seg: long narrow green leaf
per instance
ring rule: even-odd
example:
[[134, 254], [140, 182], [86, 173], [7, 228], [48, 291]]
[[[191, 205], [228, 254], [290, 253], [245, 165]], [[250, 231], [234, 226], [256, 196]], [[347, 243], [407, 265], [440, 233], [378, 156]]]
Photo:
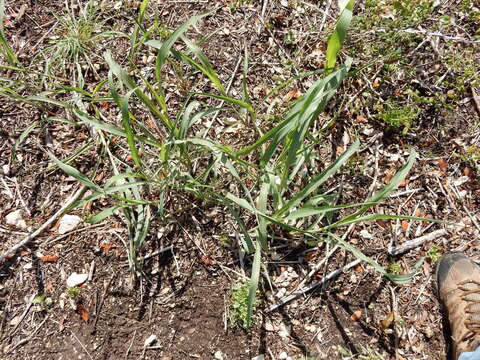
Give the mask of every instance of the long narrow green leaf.
[[337, 60], [337, 56], [345, 40], [347, 31], [350, 26], [351, 21], [352, 17], [352, 13], [355, 1], [353, 0], [342, 0], [340, 3], [340, 16], [337, 22], [335, 29], [333, 33], [329, 38], [327, 47], [325, 68], [329, 71], [334, 68]]
[[110, 70], [127, 88], [131, 90], [135, 90], [135, 93], [139, 99], [143, 102], [152, 113], [160, 119], [169, 130], [173, 130], [174, 126], [167, 117], [137, 85], [127, 72], [114, 60], [110, 52], [108, 50], [104, 55], [105, 60], [109, 66]]
[[300, 191], [278, 211], [273, 215], [278, 217], [282, 215], [291, 209], [295, 207], [320, 186], [331, 176], [336, 173], [341, 166], [357, 151], [360, 145], [359, 141], [357, 140], [326, 169], [319, 174], [315, 176], [310, 180], [308, 185], [306, 186]]
[[102, 192], [102, 191], [101, 187], [100, 187], [94, 183], [85, 175], [73, 167], [69, 165], [64, 164], [64, 163], [55, 157], [55, 155], [50, 152], [47, 151], [46, 153], [58, 167], [68, 175], [73, 177], [79, 181], [81, 183], [85, 185], [89, 188], [94, 190], [98, 192]]
[[252, 319], [253, 309], [255, 302], [256, 294], [258, 287], [259, 279], [260, 275], [261, 261], [261, 246], [257, 246], [252, 266], [252, 273], [250, 283], [248, 296], [247, 311], [247, 327], [250, 327], [252, 323]]
[[[173, 32], [173, 34], [166, 40], [162, 44], [158, 52], [156, 68], [157, 74], [161, 74], [161, 68], [162, 68], [171, 49], [174, 44], [184, 33], [188, 28], [197, 22], [204, 17], [210, 14], [212, 12], [208, 12], [200, 15], [193, 16], [189, 19]], [[159, 83], [161, 83], [160, 79], [157, 79]]]
[[16, 158], [16, 153], [18, 149], [20, 146], [35, 128], [39, 125], [39, 121], [35, 121], [30, 125], [23, 131], [15, 142], [15, 143], [12, 148], [11, 156], [10, 157], [12, 162], [14, 162]]
[[[126, 134], [124, 130], [113, 125], [104, 122], [89, 116], [80, 110], [76, 108], [72, 110], [75, 116], [83, 122], [92, 126], [98, 129], [103, 130], [114, 135], [121, 136], [126, 138]], [[146, 138], [140, 136], [134, 135], [135, 140], [146, 144], [158, 147], [162, 147], [163, 145], [162, 143]]]
[[[258, 241], [263, 250], [268, 250], [268, 243], [267, 245], [268, 235], [267, 229], [268, 227], [268, 223], [265, 217], [257, 216], [258, 228]], [[259, 211], [263, 213], [267, 213], [267, 205], [269, 189], [269, 181], [263, 181], [261, 186], [257, 204]]]
[[0, 0], [0, 51], [10, 65], [20, 65], [19, 61], [11, 49], [7, 41], [4, 30], [5, 16], [5, 0]]
[[345, 78], [352, 63], [352, 61], [349, 57], [343, 66], [333, 73], [322, 79], [316, 81], [302, 98], [298, 100], [295, 105], [282, 122], [271, 129], [253, 144], [235, 152], [239, 156], [245, 155], [258, 148], [262, 145], [271, 140], [271, 143], [265, 152], [262, 157], [262, 164], [266, 164], [273, 156], [279, 146], [291, 132], [302, 123], [304, 123], [309, 126], [323, 110], [329, 99], [333, 96], [343, 80]]
[[369, 209], [370, 207], [374, 206], [382, 201], [390, 195], [392, 191], [396, 189], [405, 178], [408, 173], [416, 161], [417, 154], [412, 148], [412, 150], [406, 163], [395, 175], [387, 185], [381, 190], [376, 193], [370, 198], [366, 200], [365, 205], [356, 212], [346, 217], [343, 221], [348, 221], [355, 218], [359, 216]]

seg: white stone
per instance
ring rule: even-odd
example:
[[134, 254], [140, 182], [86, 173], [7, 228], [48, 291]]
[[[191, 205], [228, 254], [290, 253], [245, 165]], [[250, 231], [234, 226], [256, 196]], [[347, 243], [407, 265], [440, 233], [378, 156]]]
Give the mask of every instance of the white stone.
[[64, 234], [68, 232], [73, 230], [82, 220], [79, 216], [73, 215], [68, 215], [68, 214], [61, 217], [58, 229], [58, 234]]
[[273, 323], [272, 322], [267, 320], [265, 324], [265, 330], [271, 332], [275, 331], [276, 329]]
[[373, 235], [366, 230], [365, 229], [360, 231], [360, 235], [362, 238], [369, 239], [373, 239]]
[[75, 272], [74, 272], [67, 278], [66, 282], [68, 287], [74, 287], [83, 284], [88, 278], [88, 274], [78, 274]]
[[460, 186], [467, 182], [469, 179], [469, 177], [467, 176], [463, 176], [459, 178], [454, 180], [453, 183], [456, 186]]
[[282, 360], [284, 360], [288, 358], [288, 354], [285, 352], [281, 352], [279, 355], [279, 359]]
[[151, 345], [155, 342], [157, 341], [157, 339], [156, 335], [153, 334], [151, 335], [146, 339], [144, 343], [144, 347], [147, 347]]
[[23, 211], [21, 210], [16, 210], [6, 215], [5, 220], [7, 224], [15, 226], [22, 229], [26, 229], [27, 225], [24, 219], [23, 218]]
[[264, 360], [264, 356], [265, 355], [261, 354], [257, 356], [252, 358], [251, 360]]
[[278, 335], [283, 338], [289, 337], [291, 332], [291, 326], [286, 324], [282, 322], [279, 327], [280, 331], [279, 331]]
[[217, 360], [222, 360], [224, 359], [223, 356], [222, 352], [220, 351], [216, 351], [214, 354], [214, 358]]

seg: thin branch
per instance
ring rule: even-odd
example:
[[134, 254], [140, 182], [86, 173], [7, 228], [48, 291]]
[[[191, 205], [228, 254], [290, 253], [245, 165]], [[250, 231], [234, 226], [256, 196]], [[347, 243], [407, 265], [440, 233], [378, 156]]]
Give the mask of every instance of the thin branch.
[[7, 256], [16, 252], [17, 250], [26, 245], [45, 230], [50, 227], [51, 224], [58, 218], [75, 202], [81, 197], [87, 188], [86, 186], [82, 186], [72, 195], [60, 209], [41, 226], [35, 231], [27, 236], [22, 240], [15, 245], [10, 248], [4, 253], [0, 257], [0, 261], [5, 260]]
[[441, 229], [432, 232], [426, 235], [408, 241], [401, 245], [397, 246], [392, 246], [388, 248], [388, 253], [394, 256], [399, 255], [407, 251], [415, 248], [421, 245], [427, 241], [431, 241], [447, 234], [447, 230]]
[[351, 268], [355, 266], [362, 261], [358, 259], [343, 267], [332, 272], [320, 280], [298, 291], [287, 296], [282, 299], [276, 304], [270, 307], [267, 311], [267, 313], [272, 312], [298, 297], [320, 286], [322, 286], [331, 280], [337, 277]]

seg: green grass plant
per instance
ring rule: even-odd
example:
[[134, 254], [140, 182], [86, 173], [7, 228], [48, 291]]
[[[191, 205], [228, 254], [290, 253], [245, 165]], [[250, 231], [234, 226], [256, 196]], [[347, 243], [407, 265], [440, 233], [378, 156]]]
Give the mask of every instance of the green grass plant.
[[66, 0], [63, 14], [53, 14], [58, 22], [58, 27], [55, 32], [57, 35], [55, 39], [51, 41], [51, 45], [42, 50], [37, 57], [44, 65], [44, 73], [47, 75], [58, 75], [62, 76], [72, 74], [75, 76], [74, 84], [82, 83], [87, 69], [97, 76], [98, 76], [96, 65], [99, 61], [95, 57], [98, 52], [103, 52], [102, 40], [109, 39], [116, 37], [127, 36], [121, 32], [110, 30], [106, 30], [105, 23], [109, 20], [102, 17], [101, 6], [96, 4], [94, 0], [89, 0], [76, 11], [72, 0]]
[[7, 41], [4, 30], [5, 16], [5, 0], [0, 0], [0, 52], [5, 59], [6, 59], [7, 63], [13, 66], [21, 64], [18, 59], [13, 52]]
[[[413, 217], [370, 213], [371, 209], [385, 199], [398, 187], [414, 164], [417, 154], [413, 151], [389, 184], [368, 198], [354, 203], [336, 204], [340, 194], [329, 190], [332, 179], [361, 147], [358, 139], [321, 171], [317, 171], [320, 155], [316, 148], [322, 145], [321, 134], [330, 128], [330, 122], [322, 121], [321, 115], [351, 72], [353, 60], [348, 57], [337, 67], [338, 57], [350, 23], [354, 1], [342, 1], [342, 10], [334, 32], [328, 41], [325, 69], [300, 76], [316, 76], [315, 80], [306, 92], [277, 123], [268, 127], [257, 120], [263, 118], [266, 100], [257, 104], [252, 103], [246, 82], [248, 71], [248, 52], [244, 53], [242, 91], [239, 99], [230, 95], [208, 58], [201, 50], [200, 43], [189, 39], [188, 31], [197, 21], [215, 12], [193, 16], [162, 41], [155, 40], [155, 27], [147, 31], [140, 23], [144, 18], [148, 1], [143, 1], [140, 8], [139, 23], [130, 40], [138, 51], [144, 45], [157, 51], [155, 67], [150, 74], [140, 74], [135, 66], [126, 69], [106, 50], [103, 57], [109, 69], [108, 74], [90, 92], [77, 86], [64, 87], [32, 97], [27, 101], [63, 107], [75, 116], [75, 122], [87, 125], [95, 130], [102, 159], [109, 163], [113, 175], [99, 184], [91, 174], [80, 173], [71, 159], [61, 160], [48, 153], [54, 165], [87, 187], [91, 192], [77, 206], [103, 198], [110, 198], [111, 206], [92, 215], [88, 221], [95, 224], [114, 214], [120, 215], [127, 225], [129, 241], [127, 245], [130, 264], [135, 273], [141, 270], [137, 258], [148, 237], [150, 223], [153, 216], [171, 217], [163, 205], [180, 193], [195, 199], [225, 206], [236, 220], [242, 235], [242, 244], [246, 253], [253, 255], [247, 300], [246, 318], [242, 309], [242, 327], [250, 328], [260, 281], [263, 259], [278, 232], [287, 233], [290, 238], [299, 239], [309, 244], [327, 242], [345, 249], [397, 284], [411, 280], [412, 274], [392, 274], [338, 235], [347, 226], [354, 223], [384, 219], [420, 219]], [[250, 130], [251, 145], [235, 148], [196, 131], [195, 127], [218, 113], [227, 113]], [[165, 73], [168, 66], [187, 69], [209, 83], [211, 91], [207, 92], [200, 87], [180, 92], [181, 106], [170, 107], [166, 95]], [[72, 49], [68, 42], [51, 50], [55, 54], [67, 54], [70, 59], [88, 58], [88, 43], [96, 33], [94, 29], [80, 30], [75, 27], [76, 38], [72, 40]], [[117, 111], [121, 121], [113, 122], [99, 104], [106, 102]], [[115, 140], [115, 147], [121, 147], [132, 161], [126, 161], [111, 149]], [[266, 96], [274, 96], [283, 84]], [[153, 128], [146, 125], [145, 120], [151, 120]], [[95, 18], [82, 19], [88, 24]], [[132, 109], [142, 109], [141, 115]], [[246, 290], [242, 287], [242, 300]], [[63, 98], [73, 98], [67, 102]]]

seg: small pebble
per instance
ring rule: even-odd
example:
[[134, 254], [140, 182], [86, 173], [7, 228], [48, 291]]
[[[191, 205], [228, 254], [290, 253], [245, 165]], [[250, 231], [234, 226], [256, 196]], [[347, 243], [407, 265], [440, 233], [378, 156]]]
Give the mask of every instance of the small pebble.
[[79, 216], [73, 215], [68, 215], [68, 214], [63, 216], [60, 220], [58, 230], [58, 234], [64, 234], [74, 229], [82, 220]]
[[75, 272], [74, 272], [67, 278], [66, 283], [68, 287], [74, 287], [83, 284], [88, 278], [88, 274], [78, 274]]
[[5, 220], [7, 224], [23, 229], [27, 229], [27, 225], [23, 217], [23, 211], [21, 210], [16, 210], [12, 212], [5, 216]]
[[156, 335], [153, 334], [151, 335], [146, 339], [144, 343], [144, 347], [147, 347], [151, 345], [157, 341], [157, 339]]

